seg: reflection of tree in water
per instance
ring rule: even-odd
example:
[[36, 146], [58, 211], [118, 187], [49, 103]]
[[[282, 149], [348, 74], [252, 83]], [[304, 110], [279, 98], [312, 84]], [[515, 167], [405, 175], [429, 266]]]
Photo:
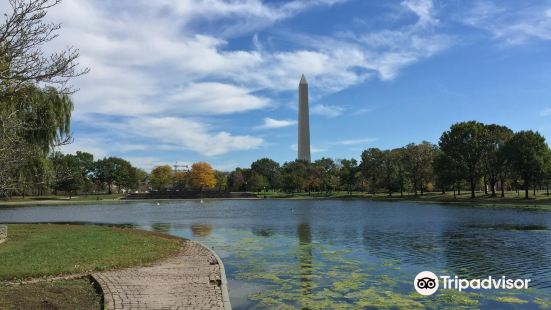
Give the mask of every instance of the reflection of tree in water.
[[204, 237], [209, 236], [212, 232], [213, 229], [211, 225], [207, 224], [197, 223], [191, 225], [191, 229], [193, 236], [198, 237]]
[[169, 232], [171, 228], [171, 224], [167, 223], [155, 223], [151, 225], [151, 227], [155, 232], [168, 233], [170, 233]]
[[298, 255], [299, 259], [300, 277], [300, 282], [302, 294], [304, 297], [311, 296], [312, 292], [312, 278], [313, 268], [312, 245], [312, 240], [311, 231], [310, 227], [308, 223], [300, 223], [297, 228], [297, 232], [299, 240], [299, 251]]
[[252, 229], [252, 233], [257, 236], [266, 237], [271, 237], [274, 233], [273, 229], [267, 228], [263, 228], [253, 227]]

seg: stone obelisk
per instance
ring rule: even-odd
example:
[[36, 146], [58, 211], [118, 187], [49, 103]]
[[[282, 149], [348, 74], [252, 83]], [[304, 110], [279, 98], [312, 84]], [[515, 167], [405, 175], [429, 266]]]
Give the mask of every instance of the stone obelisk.
[[302, 75], [299, 85], [299, 98], [298, 131], [298, 159], [303, 160], [310, 162], [311, 161], [310, 148], [310, 140], [309, 117], [308, 88], [308, 84], [304, 75]]

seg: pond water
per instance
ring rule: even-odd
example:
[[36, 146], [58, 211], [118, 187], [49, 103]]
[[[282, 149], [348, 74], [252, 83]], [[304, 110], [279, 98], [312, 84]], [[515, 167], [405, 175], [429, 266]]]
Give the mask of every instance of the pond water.
[[[234, 309], [273, 308], [414, 308], [498, 308], [502, 309], [551, 308], [551, 212], [459, 206], [354, 200], [206, 200], [203, 204], [193, 201], [149, 202], [71, 206], [51, 206], [8, 208], [0, 209], [0, 223], [35, 222], [78, 222], [128, 225], [167, 233], [199, 241], [213, 248], [223, 260], [228, 277], [231, 301]], [[441, 289], [435, 294], [427, 297], [417, 294], [413, 287], [413, 278], [424, 269], [438, 274], [471, 278], [502, 277], [531, 279], [529, 290], [474, 290], [461, 292]]]

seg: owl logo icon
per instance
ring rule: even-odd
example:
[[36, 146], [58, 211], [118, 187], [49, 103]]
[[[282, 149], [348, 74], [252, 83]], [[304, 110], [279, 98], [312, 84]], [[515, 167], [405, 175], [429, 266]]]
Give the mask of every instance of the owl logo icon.
[[418, 273], [414, 280], [414, 287], [416, 291], [420, 294], [425, 296], [429, 296], [433, 294], [437, 291], [439, 286], [438, 277], [433, 273], [429, 271], [425, 271]]

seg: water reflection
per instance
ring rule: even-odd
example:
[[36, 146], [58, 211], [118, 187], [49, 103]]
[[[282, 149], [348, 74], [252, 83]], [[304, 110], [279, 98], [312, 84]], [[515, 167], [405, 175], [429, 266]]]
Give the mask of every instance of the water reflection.
[[172, 225], [169, 223], [154, 223], [151, 225], [151, 229], [156, 232], [167, 233], [169, 233]]
[[299, 254], [298, 252], [300, 275], [300, 283], [302, 295], [305, 297], [311, 296], [312, 292], [312, 280], [313, 266], [312, 243], [312, 236], [310, 226], [308, 223], [300, 223], [297, 227], [297, 234], [299, 241]]
[[207, 224], [202, 224], [204, 223], [198, 224], [200, 223], [194, 223], [196, 224], [192, 224], [190, 228], [191, 228], [192, 235], [195, 237], [206, 237], [211, 235], [213, 229], [211, 225]]
[[[551, 213], [500, 209], [477, 208], [345, 200], [318, 201], [266, 200], [258, 201], [218, 200], [201, 204], [191, 201], [166, 202], [159, 206], [143, 203], [120, 205], [98, 205], [0, 209], [0, 222], [78, 222], [103, 223], [111, 225], [123, 223], [198, 240], [216, 249], [225, 263], [232, 300], [239, 300], [234, 309], [299, 307], [316, 308], [413, 308], [421, 306], [432, 308], [448, 307], [479, 308], [490, 305], [494, 308], [536, 308], [538, 304], [551, 309], [551, 231], [544, 229], [551, 227]], [[433, 299], [420, 299], [412, 293], [411, 280], [420, 270], [450, 273], [468, 277], [499, 275], [531, 279], [535, 289], [528, 291], [509, 291], [507, 297], [513, 296], [527, 302], [518, 305], [494, 301], [501, 292], [487, 292], [471, 295], [449, 295], [440, 294]]]

